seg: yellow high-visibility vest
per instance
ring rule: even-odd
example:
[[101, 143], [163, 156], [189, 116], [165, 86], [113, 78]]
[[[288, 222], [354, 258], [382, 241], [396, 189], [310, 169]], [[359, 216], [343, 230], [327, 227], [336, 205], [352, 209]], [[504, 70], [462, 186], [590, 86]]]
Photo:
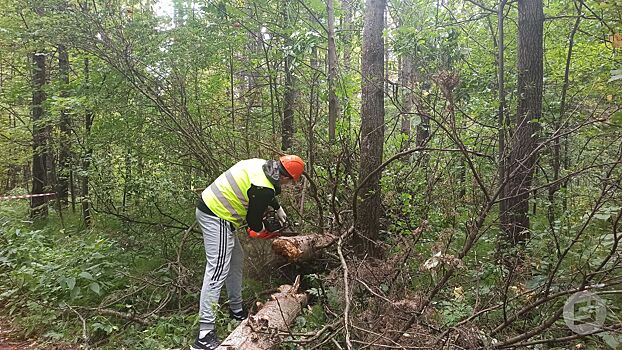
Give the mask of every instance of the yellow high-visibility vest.
[[240, 161], [218, 177], [213, 183], [202, 192], [202, 198], [205, 203], [214, 214], [220, 218], [230, 222], [237, 228], [242, 225], [245, 220], [248, 209], [249, 201], [247, 192], [252, 185], [274, 189], [274, 185], [270, 181], [264, 173], [263, 166], [267, 161], [263, 159], [249, 159]]

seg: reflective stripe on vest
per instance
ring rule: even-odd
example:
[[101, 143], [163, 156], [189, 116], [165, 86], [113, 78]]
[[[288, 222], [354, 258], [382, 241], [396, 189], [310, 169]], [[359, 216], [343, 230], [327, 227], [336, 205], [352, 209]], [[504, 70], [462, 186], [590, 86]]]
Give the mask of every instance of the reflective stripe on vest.
[[233, 207], [218, 187], [214, 184], [213, 184], [208, 187], [208, 188], [214, 196], [224, 207], [227, 211], [235, 220], [236, 221], [242, 221], [243, 218], [241, 216]]
[[202, 193], [202, 197], [205, 203], [215, 215], [234, 224], [237, 227], [241, 226], [246, 216], [249, 203], [247, 196], [247, 192], [251, 185], [270, 188], [274, 190], [274, 186], [268, 179], [264, 173], [263, 166], [266, 161], [262, 159], [250, 159], [239, 162], [222, 174]]
[[248, 200], [244, 194], [243, 193], [238, 184], [235, 180], [232, 174], [231, 170], [227, 170], [224, 174], [229, 184], [232, 188], [236, 196], [244, 206], [248, 207]]

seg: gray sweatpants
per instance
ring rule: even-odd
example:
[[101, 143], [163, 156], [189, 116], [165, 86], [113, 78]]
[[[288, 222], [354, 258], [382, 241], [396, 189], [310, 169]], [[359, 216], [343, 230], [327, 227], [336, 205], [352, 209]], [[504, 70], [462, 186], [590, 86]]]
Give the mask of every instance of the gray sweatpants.
[[216, 318], [214, 308], [218, 303], [221, 289], [225, 283], [231, 309], [236, 310], [242, 308], [242, 299], [241, 295], [242, 285], [243, 254], [238, 237], [233, 231], [230, 223], [215, 216], [209, 216], [196, 208], [196, 218], [203, 234], [205, 251], [207, 260], [201, 292], [199, 310], [200, 330], [210, 330], [214, 328]]

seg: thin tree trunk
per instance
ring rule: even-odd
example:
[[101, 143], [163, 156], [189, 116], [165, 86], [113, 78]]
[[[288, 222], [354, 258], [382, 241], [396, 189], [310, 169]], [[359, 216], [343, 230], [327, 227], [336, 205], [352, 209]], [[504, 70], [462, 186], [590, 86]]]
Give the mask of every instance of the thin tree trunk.
[[[60, 197], [56, 199], [63, 205], [68, 205], [68, 180], [71, 175], [72, 168], [71, 165], [70, 140], [70, 135], [71, 123], [69, 115], [65, 109], [62, 109], [60, 115], [60, 129], [61, 133], [59, 141], [60, 145], [59, 160], [58, 183], [57, 192]], [[64, 98], [68, 97], [69, 71], [69, 55], [66, 47], [62, 44], [58, 46], [60, 81], [62, 86], [60, 96]]]
[[69, 183], [71, 198], [72, 213], [74, 213], [75, 215], [76, 207], [76, 191], [74, 173], [73, 168], [70, 174], [69, 179]]
[[296, 93], [294, 85], [293, 67], [292, 63], [293, 57], [288, 54], [285, 59], [285, 85], [283, 117], [282, 130], [282, 150], [287, 151], [292, 148], [294, 129], [294, 108], [296, 96]]
[[[261, 46], [264, 54], [265, 64], [268, 76], [268, 84], [270, 95], [271, 124], [272, 128], [272, 139], [274, 140], [276, 137], [276, 117], [278, 101], [274, 102], [277, 98], [278, 94], [277, 84], [275, 74], [272, 69], [269, 56], [269, 49], [266, 45], [265, 41], [262, 38], [261, 42]], [[262, 32], [258, 35], [264, 35]]]
[[312, 178], [314, 175], [315, 153], [315, 146], [314, 129], [319, 113], [319, 95], [318, 91], [319, 87], [319, 81], [320, 75], [319, 66], [318, 49], [314, 46], [312, 50], [310, 63], [312, 70], [312, 80], [310, 90], [309, 118], [307, 134], [309, 146], [307, 151], [308, 167], [307, 171]]
[[234, 61], [233, 48], [230, 44], [229, 70], [230, 86], [230, 92], [229, 90], [230, 98], [230, 102], [232, 127], [235, 127], [236, 123], [235, 122], [235, 96], [234, 85], [235, 81], [234, 70]]
[[536, 150], [538, 139], [539, 125], [538, 120], [541, 116], [542, 110], [543, 68], [543, 24], [544, 20], [542, 0], [518, 0], [518, 58], [517, 62], [518, 80], [518, 103], [515, 124], [515, 132], [512, 138], [512, 146], [506, 171], [508, 179], [505, 191], [506, 198], [505, 211], [501, 218], [506, 241], [512, 246], [525, 241], [529, 236], [529, 191], [537, 158]]
[[[425, 98], [422, 94], [414, 95], [415, 100], [414, 101], [418, 117], [419, 116], [420, 120], [416, 127], [416, 143], [417, 147], [424, 147], [430, 136], [430, 122], [429, 113], [427, 108], [428, 104], [424, 100]], [[422, 85], [428, 84], [429, 78], [425, 75], [418, 74], [414, 65], [417, 59], [417, 56], [410, 62], [413, 62], [413, 66], [411, 72], [411, 85], [418, 83]], [[422, 161], [422, 167], [427, 167], [427, 156]]]
[[[85, 153], [82, 160], [81, 195], [82, 193], [82, 211], [85, 227], [90, 228], [92, 224], [91, 211], [91, 201], [89, 195], [89, 171], [92, 154], [92, 150], [89, 139], [93, 122], [94, 113], [90, 110], [87, 110], [85, 114], [84, 126], [85, 126], [84, 140], [85, 148]], [[84, 70], [85, 80], [87, 87], [87, 91], [90, 90], [90, 82], [89, 61], [88, 58], [84, 60]]]
[[400, 68], [400, 85], [402, 92], [401, 124], [401, 130], [402, 140], [400, 148], [403, 151], [410, 147], [411, 123], [411, 115], [413, 104], [413, 96], [412, 71], [413, 69], [412, 58], [408, 53], [402, 57]]
[[334, 7], [334, 0], [327, 0], [328, 24], [328, 86], [329, 100], [328, 98], [329, 106], [329, 143], [334, 144], [336, 136], [336, 124], [338, 113], [338, 102], [336, 94], [337, 68], [337, 57], [335, 40]]
[[362, 199], [356, 225], [357, 233], [357, 246], [360, 251], [376, 256], [381, 253], [379, 248], [375, 243], [378, 237], [381, 201], [380, 174], [372, 175], [367, 182], [361, 183], [369, 175], [382, 163], [384, 136], [384, 43], [383, 39], [384, 15], [386, 0], [367, 0], [363, 34], [362, 61], [362, 92], [360, 158], [359, 177], [360, 192]]
[[[282, 150], [287, 151], [291, 149], [293, 145], [294, 123], [294, 109], [296, 96], [295, 85], [295, 81], [293, 73], [294, 68], [293, 63], [294, 57], [289, 53], [287, 53], [284, 60], [285, 88], [283, 99], [283, 109], [282, 132]], [[283, 19], [287, 27], [291, 26], [289, 10], [287, 0], [282, 5]]]
[[[569, 84], [570, 67], [571, 63], [574, 44], [574, 39], [575, 35], [578, 30], [581, 20], [582, 3], [579, 3], [577, 10], [577, 17], [569, 37], [568, 45], [568, 49], [565, 66], [564, 80], [561, 93], [560, 111], [559, 116], [554, 122], [555, 132], [561, 132], [561, 128], [564, 120], [566, 109], [566, 101]], [[555, 210], [555, 193], [562, 187], [557, 183], [560, 177], [560, 173], [562, 161], [561, 146], [562, 142], [558, 136], [553, 143], [553, 155], [552, 159], [553, 177], [553, 185], [548, 188], [548, 198], [549, 200], [548, 215], [549, 222], [553, 224], [556, 219]], [[563, 184], [564, 188], [567, 184], [564, 180]], [[564, 143], [567, 143], [567, 138], [564, 138]]]
[[128, 202], [130, 201], [131, 197], [130, 191], [133, 180], [133, 176], [132, 169], [133, 169], [131, 159], [132, 158], [131, 149], [128, 147], [126, 150], [125, 158], [124, 177], [124, 181], [122, 197], [122, 212], [127, 214], [128, 210]]
[[[48, 175], [47, 160], [47, 140], [48, 136], [44, 118], [44, 112], [43, 105], [46, 99], [46, 95], [43, 88], [46, 81], [46, 55], [42, 53], [35, 53], [33, 56], [33, 86], [32, 109], [33, 139], [32, 180], [32, 194], [43, 194], [48, 184], [47, 179]], [[31, 218], [43, 218], [47, 217], [47, 201], [46, 197], [33, 197], [31, 200]]]
[[[389, 85], [389, 52], [388, 37], [383, 36], [384, 46], [383, 51], [384, 49], [384, 63], [383, 61], [384, 69], [384, 91], [390, 91], [391, 87]], [[383, 28], [387, 28], [388, 24], [388, 11], [384, 11], [383, 16]]]
[[[497, 33], [498, 40], [497, 44], [498, 86], [498, 97], [499, 101], [498, 114], [498, 122], [499, 132], [498, 136], [499, 142], [499, 166], [498, 171], [500, 184], [502, 187], [500, 193], [501, 198], [505, 198], [505, 186], [502, 185], [505, 181], [506, 159], [506, 151], [505, 140], [507, 129], [508, 121], [506, 120], [505, 113], [506, 104], [505, 99], [505, 81], [504, 77], [505, 73], [504, 62], [504, 8], [507, 0], [501, 0], [497, 9], [497, 20], [498, 24]], [[506, 209], [504, 205], [508, 204], [504, 201], [500, 201], [499, 205], [500, 213], [505, 213]]]
[[342, 28], [342, 41], [344, 45], [343, 50], [343, 66], [347, 70], [351, 69], [352, 39], [354, 8], [354, 0], [342, 0], [343, 13]]

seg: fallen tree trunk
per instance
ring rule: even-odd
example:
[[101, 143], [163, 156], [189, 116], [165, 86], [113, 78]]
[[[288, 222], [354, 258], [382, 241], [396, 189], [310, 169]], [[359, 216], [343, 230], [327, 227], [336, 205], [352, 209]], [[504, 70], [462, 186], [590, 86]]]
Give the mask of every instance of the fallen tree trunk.
[[272, 300], [268, 301], [256, 314], [243, 321], [221, 344], [217, 349], [222, 350], [266, 350], [271, 349], [282, 341], [278, 335], [279, 332], [289, 332], [289, 326], [300, 313], [303, 307], [307, 302], [307, 295], [303, 293], [297, 293], [299, 282], [299, 276], [293, 286], [283, 285], [278, 288], [279, 292], [272, 295]]
[[293, 236], [289, 237], [285, 236], [277, 238], [272, 241], [272, 248], [275, 253], [286, 258], [291, 262], [296, 262], [312, 258], [316, 255], [318, 251], [331, 245], [336, 239], [336, 237], [328, 234], [310, 234], [312, 235]]

